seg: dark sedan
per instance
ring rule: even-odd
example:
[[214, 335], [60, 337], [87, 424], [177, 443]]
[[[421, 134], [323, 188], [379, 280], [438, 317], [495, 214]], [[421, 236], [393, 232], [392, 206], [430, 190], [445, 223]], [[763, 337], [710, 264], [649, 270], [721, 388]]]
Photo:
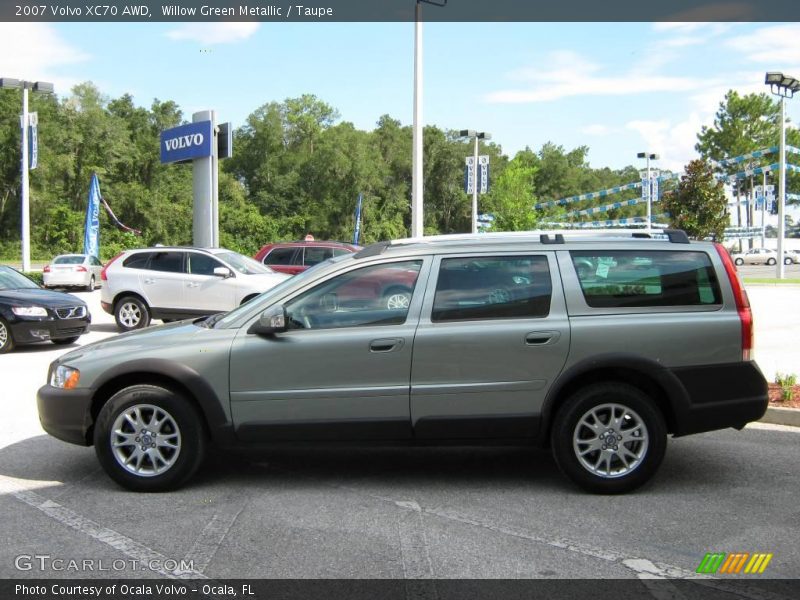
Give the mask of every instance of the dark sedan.
[[56, 344], [70, 344], [89, 331], [91, 316], [85, 303], [73, 295], [43, 289], [36, 283], [13, 268], [0, 265], [0, 354], [11, 351], [16, 345], [47, 341], [51, 341]]

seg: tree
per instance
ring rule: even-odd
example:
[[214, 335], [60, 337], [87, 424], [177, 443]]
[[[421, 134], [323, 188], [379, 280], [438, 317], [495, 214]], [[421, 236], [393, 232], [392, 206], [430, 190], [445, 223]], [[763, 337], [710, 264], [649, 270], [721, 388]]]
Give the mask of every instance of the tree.
[[495, 180], [488, 204], [488, 209], [495, 217], [492, 230], [497, 231], [522, 231], [531, 230], [537, 227], [540, 221], [539, 213], [532, 208], [536, 201], [534, 197], [534, 181], [538, 169], [523, 151], [519, 153], [508, 165], [500, 176]]
[[695, 239], [712, 238], [721, 242], [728, 219], [726, 208], [727, 203], [722, 183], [716, 179], [710, 164], [702, 160], [694, 160], [687, 165], [676, 190], [664, 195], [663, 208], [668, 212], [672, 227], [686, 231], [687, 235]]

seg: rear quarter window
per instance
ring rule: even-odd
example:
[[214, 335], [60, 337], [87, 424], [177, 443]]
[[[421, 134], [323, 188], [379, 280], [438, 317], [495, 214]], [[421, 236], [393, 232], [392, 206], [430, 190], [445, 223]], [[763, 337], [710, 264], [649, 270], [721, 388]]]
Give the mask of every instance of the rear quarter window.
[[668, 251], [571, 251], [570, 255], [579, 280], [584, 297], [589, 307], [597, 308], [694, 306], [721, 305], [721, 294], [715, 270], [708, 255], [704, 252]]

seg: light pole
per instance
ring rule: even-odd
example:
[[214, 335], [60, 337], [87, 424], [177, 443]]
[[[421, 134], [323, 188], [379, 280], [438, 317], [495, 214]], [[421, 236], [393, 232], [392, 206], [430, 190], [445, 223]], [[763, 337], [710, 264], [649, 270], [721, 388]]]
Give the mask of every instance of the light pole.
[[411, 237], [422, 237], [424, 233], [423, 182], [423, 129], [422, 98], [423, 94], [422, 37], [422, 3], [431, 4], [435, 6], [444, 7], [448, 0], [416, 0], [415, 13], [414, 75], [414, 91], [412, 137], [412, 192], [411, 215]]
[[460, 130], [459, 135], [463, 138], [474, 138], [473, 168], [472, 197], [472, 210], [471, 231], [473, 234], [477, 233], [478, 200], [478, 179], [479, 139], [487, 140], [491, 140], [491, 134], [486, 132], [477, 132], [474, 130]]
[[778, 234], [776, 268], [776, 277], [782, 280], [785, 276], [784, 257], [785, 217], [786, 179], [785, 104], [786, 98], [792, 98], [794, 94], [800, 90], [800, 81], [790, 76], [786, 76], [780, 72], [767, 72], [765, 78], [765, 84], [769, 85], [771, 92], [781, 97], [779, 161], [778, 195], [776, 199], [778, 203]]
[[644, 152], [637, 153], [637, 158], [646, 159], [646, 174], [647, 186], [646, 190], [647, 210], [646, 228], [649, 232], [652, 227], [652, 190], [651, 179], [650, 160], [655, 160], [659, 159], [659, 155], [654, 153]]
[[28, 133], [29, 118], [28, 109], [28, 93], [30, 89], [35, 92], [48, 93], [53, 93], [53, 84], [46, 82], [32, 82], [8, 78], [0, 78], [0, 88], [16, 89], [21, 88], [23, 98], [22, 105], [21, 128], [22, 132], [21, 137], [21, 240], [22, 268], [24, 272], [30, 271], [30, 215], [29, 192], [29, 159], [28, 152], [29, 148]]

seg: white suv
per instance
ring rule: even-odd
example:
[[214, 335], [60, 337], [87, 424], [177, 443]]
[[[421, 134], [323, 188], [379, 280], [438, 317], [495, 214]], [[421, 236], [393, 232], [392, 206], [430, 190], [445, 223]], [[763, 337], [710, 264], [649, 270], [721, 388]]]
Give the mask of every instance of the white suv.
[[102, 279], [101, 306], [106, 312], [114, 315], [119, 328], [124, 331], [144, 328], [154, 318], [165, 322], [228, 311], [248, 301], [289, 277], [284, 274], [277, 273], [249, 258], [227, 249], [206, 249], [179, 247], [158, 247], [125, 251], [110, 261], [100, 274]]

